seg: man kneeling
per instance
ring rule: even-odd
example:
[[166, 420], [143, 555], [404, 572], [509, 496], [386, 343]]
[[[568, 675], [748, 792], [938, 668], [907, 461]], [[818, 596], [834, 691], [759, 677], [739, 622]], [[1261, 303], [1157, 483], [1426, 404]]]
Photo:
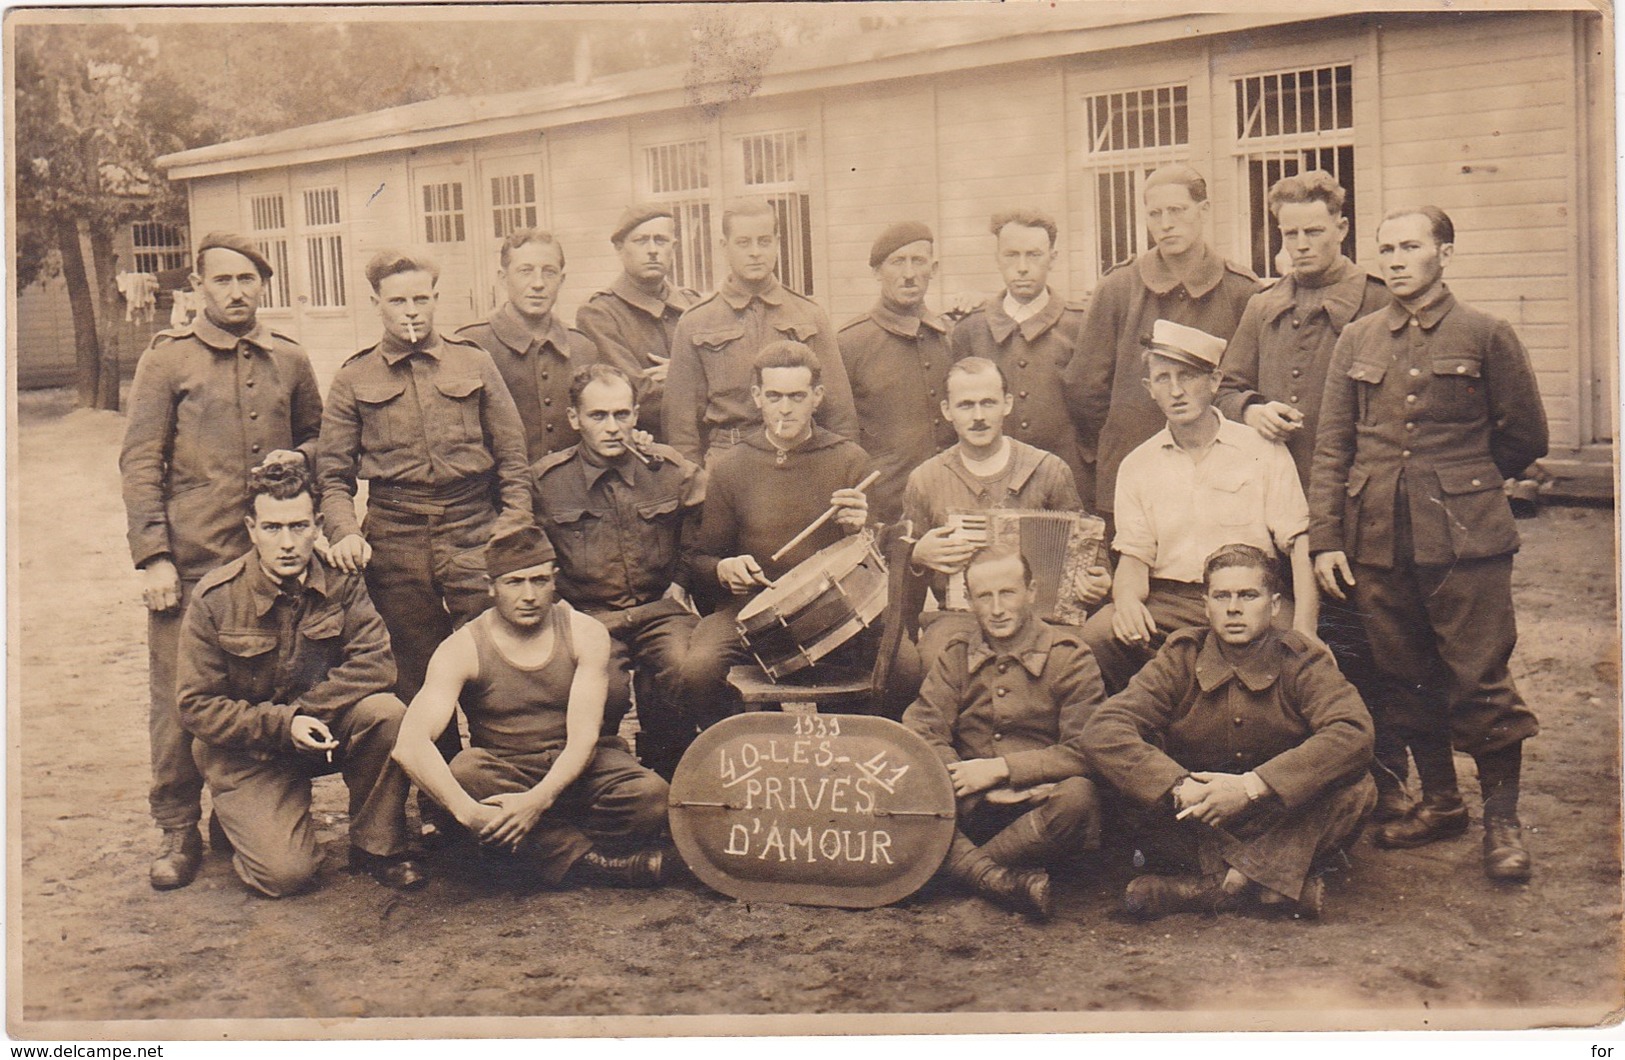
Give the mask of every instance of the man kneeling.
[[[606, 698], [610, 642], [605, 626], [555, 598], [556, 552], [540, 530], [527, 526], [492, 540], [485, 553], [493, 606], [446, 639], [432, 656], [424, 686], [407, 711], [393, 755], [414, 782], [490, 849], [510, 855], [548, 886], [579, 877], [628, 886], [657, 886], [663, 874], [663, 853], [653, 846], [666, 822], [667, 783], [637, 762], [617, 735], [599, 736]], [[449, 723], [460, 700], [467, 718], [471, 745], [446, 764], [432, 739]]]
[[1020, 553], [985, 550], [972, 559], [966, 571], [967, 594], [978, 628], [954, 634], [936, 659], [915, 701], [906, 711], [902, 722], [932, 745], [949, 769], [958, 801], [958, 825], [944, 871], [992, 900], [1044, 920], [1050, 915], [1050, 885], [1044, 865], [1098, 844], [1098, 805], [1093, 784], [1086, 777], [1081, 738], [1086, 720], [1105, 697], [1099, 671], [1078, 630], [1047, 623], [1037, 616], [1032, 570]]
[[1296, 632], [1272, 628], [1281, 603], [1270, 559], [1257, 547], [1232, 543], [1208, 556], [1202, 573], [1208, 627], [1180, 629], [1126, 687], [1094, 713], [1083, 734], [1093, 770], [1145, 809], [1140, 846], [1147, 851], [1166, 849], [1172, 859], [1199, 867], [1200, 876], [1142, 876], [1129, 883], [1124, 900], [1129, 913], [1147, 919], [1175, 912], [1237, 910], [1253, 901], [1293, 908], [1302, 915], [1319, 916], [1323, 887], [1315, 869], [1354, 842], [1376, 801], [1375, 787], [1368, 773], [1374, 732], [1368, 711], [1325, 648]]
[[247, 884], [270, 897], [287, 896], [308, 886], [321, 862], [310, 811], [312, 776], [341, 769], [349, 792], [351, 869], [368, 871], [388, 887], [419, 887], [428, 879], [407, 854], [406, 777], [390, 757], [404, 708], [388, 690], [397, 679], [388, 636], [359, 575], [345, 574], [313, 555], [320, 528], [302, 458], [255, 467], [248, 478], [250, 511], [244, 520], [255, 551], [213, 570], [200, 582], [184, 620], [179, 657], [178, 701], [183, 725], [194, 736], [193, 755], [212, 795], [211, 846], [232, 849], [234, 869]]

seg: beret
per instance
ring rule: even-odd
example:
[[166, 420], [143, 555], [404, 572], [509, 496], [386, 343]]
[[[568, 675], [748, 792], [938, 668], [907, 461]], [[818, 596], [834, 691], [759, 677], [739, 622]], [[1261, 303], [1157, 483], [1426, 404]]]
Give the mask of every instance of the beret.
[[644, 203], [629, 206], [623, 211], [611, 236], [611, 243], [618, 247], [632, 230], [648, 221], [659, 218], [674, 218], [674, 212], [666, 205]]
[[1149, 352], [1207, 371], [1216, 370], [1227, 344], [1225, 340], [1195, 328], [1162, 319], [1154, 321], [1152, 336], [1145, 348]]
[[869, 258], [870, 268], [876, 268], [899, 248], [921, 240], [934, 242], [934, 237], [930, 228], [922, 222], [914, 221], [906, 221], [896, 223], [886, 228], [876, 240], [872, 247]]
[[485, 559], [488, 576], [493, 580], [506, 574], [555, 561], [556, 555], [554, 548], [543, 532], [533, 524], [507, 532], [491, 540], [485, 548]]
[[216, 231], [206, 235], [198, 246], [198, 254], [200, 258], [207, 249], [216, 248], [226, 249], [242, 255], [253, 262], [262, 279], [267, 280], [273, 276], [272, 267], [255, 244], [245, 237], [235, 233]]

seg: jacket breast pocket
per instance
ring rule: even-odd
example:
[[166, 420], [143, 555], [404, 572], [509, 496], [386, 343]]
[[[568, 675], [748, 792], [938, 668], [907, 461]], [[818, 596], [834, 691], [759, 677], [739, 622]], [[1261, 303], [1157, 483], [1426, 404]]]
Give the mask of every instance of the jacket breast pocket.
[[598, 560], [595, 549], [613, 544], [605, 539], [613, 532], [606, 525], [608, 512], [582, 508], [550, 510], [544, 517], [549, 536], [562, 558], [571, 561], [573, 565], [596, 566]]
[[789, 321], [791, 322], [774, 323], [773, 327], [783, 338], [807, 344], [819, 331], [817, 324], [810, 321]]
[[1487, 415], [1482, 376], [1482, 357], [1470, 354], [1435, 355], [1430, 364], [1430, 376], [1427, 397], [1427, 412], [1430, 419], [1442, 422], [1473, 422]]
[[390, 451], [402, 445], [408, 425], [402, 399], [405, 389], [404, 380], [390, 380], [384, 382], [356, 384], [353, 389], [361, 428], [361, 445], [369, 452], [378, 453]]
[[1518, 534], [1503, 488], [1503, 480], [1491, 461], [1474, 461], [1436, 468], [1453, 553], [1456, 559], [1476, 559], [1502, 555], [1515, 550], [1518, 545]]
[[440, 395], [447, 414], [448, 426], [454, 436], [469, 444], [483, 444], [481, 402], [483, 397], [484, 381], [476, 376], [440, 376], [435, 379], [435, 389]]
[[344, 614], [337, 606], [309, 615], [299, 627], [300, 641], [295, 665], [298, 671], [295, 681], [300, 688], [311, 687], [323, 680], [340, 661]]
[[1349, 367], [1347, 374], [1349, 378], [1364, 385], [1356, 387], [1357, 421], [1364, 425], [1371, 425], [1374, 420], [1372, 401], [1373, 394], [1383, 381], [1386, 373], [1386, 365], [1380, 363], [1356, 361]]
[[695, 332], [692, 340], [702, 356], [721, 354], [729, 346], [744, 336], [744, 325], [732, 325], [725, 327]]
[[667, 571], [676, 558], [682, 517], [679, 497], [673, 497], [642, 503], [637, 506], [637, 512], [642, 525], [640, 554], [637, 560], [650, 571], [658, 574]]
[[272, 697], [277, 640], [275, 634], [257, 630], [243, 631], [221, 631], [219, 644], [226, 655], [229, 691], [231, 697], [255, 703], [268, 701]]

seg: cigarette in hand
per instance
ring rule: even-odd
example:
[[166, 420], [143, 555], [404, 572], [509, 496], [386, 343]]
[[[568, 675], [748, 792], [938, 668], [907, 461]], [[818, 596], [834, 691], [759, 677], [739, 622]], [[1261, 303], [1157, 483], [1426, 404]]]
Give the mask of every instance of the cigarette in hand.
[[1175, 817], [1176, 821], [1185, 819], [1193, 813], [1197, 806], [1192, 805], [1178, 812]]
[[333, 754], [332, 749], [326, 749], [325, 754], [326, 764], [332, 764], [333, 760]]

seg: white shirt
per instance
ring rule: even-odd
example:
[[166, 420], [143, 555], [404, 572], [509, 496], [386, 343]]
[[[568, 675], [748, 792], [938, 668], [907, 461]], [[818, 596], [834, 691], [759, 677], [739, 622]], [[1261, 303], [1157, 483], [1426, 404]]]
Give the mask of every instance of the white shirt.
[[1050, 299], [1050, 290], [1046, 287], [1041, 293], [1029, 302], [1024, 304], [1017, 301], [1008, 291], [1004, 297], [1002, 306], [1006, 314], [1019, 324], [1043, 311]]
[[1200, 584], [1205, 559], [1224, 544], [1245, 543], [1266, 551], [1289, 552], [1294, 539], [1307, 531], [1308, 507], [1292, 456], [1285, 446], [1268, 442], [1249, 426], [1227, 420], [1214, 408], [1210, 411], [1220, 419], [1219, 432], [1200, 463], [1177, 444], [1167, 426], [1134, 450], [1122, 461], [1115, 490], [1116, 549], [1147, 564], [1152, 577]]

